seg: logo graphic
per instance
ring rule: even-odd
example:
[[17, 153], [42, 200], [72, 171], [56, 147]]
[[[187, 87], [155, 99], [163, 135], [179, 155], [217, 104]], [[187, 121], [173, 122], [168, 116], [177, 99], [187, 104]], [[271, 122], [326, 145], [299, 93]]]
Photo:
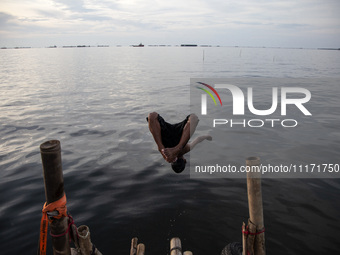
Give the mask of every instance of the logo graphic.
[[[306, 108], [303, 104], [308, 102], [311, 98], [311, 94], [310, 91], [304, 88], [290, 87], [281, 87], [281, 115], [286, 115], [287, 105], [294, 105], [305, 115], [312, 115]], [[215, 84], [215, 88], [220, 89], [227, 89], [232, 94], [233, 102], [233, 115], [245, 115], [245, 97], [241, 89], [235, 85], [225, 84]], [[272, 104], [270, 108], [265, 110], [259, 110], [254, 107], [253, 98], [253, 88], [248, 86], [247, 93], [247, 103], [249, 111], [255, 115], [269, 115], [275, 112], [277, 108], [278, 104], [278, 88], [273, 86], [272, 90]], [[207, 109], [206, 94], [202, 94], [201, 101], [201, 115], [207, 115]], [[197, 82], [207, 87], [213, 91], [218, 98], [222, 107], [222, 102], [220, 96], [213, 87], [205, 83]], [[208, 90], [198, 87], [200, 89], [206, 92], [213, 100], [216, 106], [217, 105], [216, 101], [212, 94]], [[305, 97], [295, 98], [288, 98], [288, 94], [301, 94]]]
[[[206, 94], [202, 94], [201, 101], [202, 99], [202, 106], [201, 111], [202, 115], [206, 115], [207, 113], [207, 98]], [[221, 106], [222, 106], [222, 102], [220, 97], [216, 90], [211, 86], [205, 83], [201, 82], [197, 82], [197, 83], [207, 87], [208, 88], [212, 91], [213, 91], [215, 95], [216, 95], [219, 100]], [[215, 105], [217, 105], [216, 101], [214, 97], [209, 90], [199, 87], [197, 87], [197, 88], [202, 90], [208, 94], [213, 100]]]
[[[298, 125], [298, 121], [295, 119], [280, 119], [280, 116], [287, 116], [287, 110], [294, 111], [295, 117], [297, 110], [305, 116], [310, 116], [312, 115], [306, 107], [306, 104], [311, 100], [311, 94], [309, 90], [301, 87], [286, 86], [290, 84], [283, 83], [284, 86], [269, 87], [265, 86], [256, 86], [256, 90], [265, 90], [266, 97], [262, 96], [255, 101], [253, 90], [253, 86], [249, 87], [245, 84], [242, 86], [246, 88], [245, 92], [241, 89], [242, 83], [237, 85], [233, 85], [224, 81], [214, 80], [209, 84], [199, 81], [195, 81], [196, 88], [206, 92], [201, 94], [201, 115], [207, 115], [208, 109], [207, 98], [207, 94], [210, 96], [216, 107], [218, 104], [217, 97], [221, 106], [220, 110], [211, 112], [209, 117], [219, 117], [213, 119], [212, 126], [229, 125], [232, 127], [237, 126], [258, 128], [266, 125], [270, 125], [270, 127], [275, 127], [276, 124], [280, 123], [282, 127], [294, 127]], [[225, 119], [225, 116], [231, 115], [230, 114], [231, 107], [222, 107], [222, 101], [219, 92], [223, 97], [227, 96], [232, 98], [232, 117], [250, 115], [258, 117], [254, 119]], [[260, 108], [256, 107], [256, 103], [261, 104]], [[267, 85], [268, 81], [264, 80], [264, 84]], [[266, 119], [259, 119], [261, 115]], [[228, 100], [223, 103], [230, 102], [230, 100]], [[271, 100], [271, 104], [267, 105]], [[266, 105], [265, 109], [262, 105]]]

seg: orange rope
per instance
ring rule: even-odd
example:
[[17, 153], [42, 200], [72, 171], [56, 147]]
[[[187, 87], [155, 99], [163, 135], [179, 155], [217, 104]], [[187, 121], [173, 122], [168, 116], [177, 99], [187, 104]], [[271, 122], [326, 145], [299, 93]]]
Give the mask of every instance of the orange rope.
[[[58, 200], [47, 205], [47, 201], [45, 203], [42, 210], [42, 215], [40, 229], [40, 234], [39, 251], [38, 255], [45, 255], [46, 253], [47, 240], [48, 222], [52, 222], [54, 218], [55, 219], [59, 219], [63, 217], [67, 217], [66, 197], [65, 192], [63, 196]], [[48, 212], [52, 212], [53, 211], [58, 211], [59, 214], [51, 219], [48, 218]]]

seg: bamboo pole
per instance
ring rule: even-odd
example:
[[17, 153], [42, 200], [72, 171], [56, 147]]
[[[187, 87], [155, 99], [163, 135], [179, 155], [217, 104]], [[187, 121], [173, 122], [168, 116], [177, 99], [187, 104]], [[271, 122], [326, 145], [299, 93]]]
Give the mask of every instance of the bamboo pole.
[[[254, 255], [259, 253], [257, 251], [255, 254], [255, 249], [256, 235], [248, 235], [247, 240], [247, 255]], [[248, 221], [248, 231], [251, 233], [256, 233], [257, 229], [256, 230], [256, 225], [254, 224], [249, 220]]]
[[133, 237], [135, 238], [132, 238], [131, 242], [130, 255], [136, 255], [137, 249], [138, 238], [137, 237]]
[[182, 254], [185, 255], [192, 255], [194, 254], [190, 251], [186, 251]]
[[[76, 252], [79, 250], [80, 250], [79, 239], [78, 230], [75, 224], [72, 224], [71, 227], [72, 231], [71, 234], [71, 238], [74, 243]], [[73, 252], [74, 248], [71, 248], [71, 251], [72, 255], [73, 255], [74, 251]], [[78, 254], [77, 252], [76, 254]]]
[[[264, 230], [263, 209], [262, 197], [261, 182], [261, 173], [254, 170], [259, 170], [260, 160], [258, 157], [250, 157], [246, 159], [246, 163], [248, 170], [252, 170], [247, 172], [247, 187], [248, 193], [249, 219], [248, 227], [250, 233], [256, 233], [260, 232]], [[254, 235], [249, 235], [247, 240], [248, 252], [251, 248], [248, 246], [253, 236], [255, 238], [254, 242], [254, 254], [259, 255], [265, 255], [265, 237], [264, 232]]]
[[89, 229], [86, 225], [82, 225], [78, 227], [78, 234], [79, 238], [78, 240], [81, 253], [82, 254], [91, 254], [92, 252], [92, 245], [90, 237], [90, 233]]
[[170, 255], [182, 255], [182, 249], [181, 242], [179, 238], [175, 237], [176, 238], [172, 238], [170, 242]]
[[246, 225], [243, 221], [242, 230], [242, 255], [247, 255], [247, 240], [246, 229]]
[[94, 246], [91, 241], [91, 235], [89, 227], [85, 225], [82, 225], [78, 227], [78, 234], [79, 238], [78, 240], [79, 244], [80, 252], [82, 255], [92, 254], [97, 255], [102, 255], [99, 250], [95, 247]]
[[[62, 170], [61, 151], [60, 142], [56, 140], [52, 140], [44, 143], [40, 145], [40, 149], [42, 161], [43, 169], [46, 202], [49, 204], [58, 200], [64, 195], [64, 183]], [[52, 237], [53, 255], [70, 255], [71, 253], [69, 242], [69, 234], [66, 232], [68, 228], [68, 217], [63, 217], [59, 219], [55, 219], [50, 223], [50, 227], [52, 235], [61, 235], [57, 237]], [[67, 233], [64, 235], [61, 234]]]
[[141, 243], [139, 245], [138, 243], [137, 250], [137, 254], [135, 255], [144, 255], [145, 253], [145, 245]]

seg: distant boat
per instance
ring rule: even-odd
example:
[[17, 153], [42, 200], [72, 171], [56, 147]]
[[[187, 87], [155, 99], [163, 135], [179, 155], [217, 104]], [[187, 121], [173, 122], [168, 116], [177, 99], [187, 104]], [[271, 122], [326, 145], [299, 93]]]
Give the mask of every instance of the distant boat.
[[134, 47], [143, 47], [145, 46], [141, 43], [138, 45], [131, 45]]
[[181, 47], [197, 47], [197, 44], [181, 44]]

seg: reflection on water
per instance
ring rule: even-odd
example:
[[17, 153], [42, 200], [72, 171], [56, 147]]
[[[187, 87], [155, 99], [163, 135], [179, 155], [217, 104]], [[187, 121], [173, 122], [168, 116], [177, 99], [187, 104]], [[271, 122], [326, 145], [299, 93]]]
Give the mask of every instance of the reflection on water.
[[[171, 122], [181, 121], [189, 112], [189, 81], [191, 77], [338, 77], [340, 58], [338, 52], [330, 51], [271, 49], [205, 48], [205, 58], [203, 63], [202, 48], [123, 48], [0, 50], [0, 137], [0, 246], [4, 254], [32, 254], [36, 251], [42, 206], [45, 199], [39, 145], [47, 140], [56, 139], [61, 140], [65, 184], [68, 200], [68, 207], [78, 225], [89, 224], [93, 241], [104, 254], [112, 253], [123, 254], [129, 250], [131, 237], [138, 236], [146, 245], [148, 254], [167, 253], [169, 240], [173, 236], [180, 236], [186, 249], [192, 250], [194, 254], [218, 254], [227, 243], [241, 240], [240, 226], [248, 217], [245, 179], [229, 179], [199, 180], [191, 179], [187, 170], [180, 175], [174, 174], [167, 163], [160, 157], [144, 119], [150, 111], [158, 111]], [[340, 208], [337, 202], [340, 192], [340, 179], [275, 179], [263, 181], [267, 251], [274, 254], [334, 253], [340, 248], [336, 232], [339, 225]], [[313, 95], [313, 104], [316, 123], [312, 123], [311, 135], [327, 126], [330, 135], [313, 140], [313, 144], [319, 144], [322, 138], [329, 145], [323, 153], [333, 153], [331, 157], [337, 157], [339, 142], [339, 105], [336, 95], [338, 88], [335, 84], [333, 89], [313, 88], [324, 92]], [[301, 138], [272, 130], [274, 136], [283, 137], [287, 144], [297, 141], [307, 160], [313, 157], [308, 134]], [[266, 151], [275, 144], [275, 139], [268, 138]], [[227, 151], [232, 159], [233, 152], [228, 144], [220, 150]], [[296, 153], [294, 148], [286, 152], [287, 158]], [[208, 130], [203, 127], [195, 135]], [[274, 160], [276, 156], [267, 154]], [[230, 136], [237, 135], [231, 131]], [[250, 138], [255, 134], [249, 133]]]

